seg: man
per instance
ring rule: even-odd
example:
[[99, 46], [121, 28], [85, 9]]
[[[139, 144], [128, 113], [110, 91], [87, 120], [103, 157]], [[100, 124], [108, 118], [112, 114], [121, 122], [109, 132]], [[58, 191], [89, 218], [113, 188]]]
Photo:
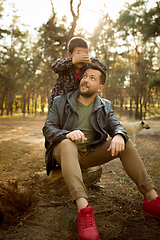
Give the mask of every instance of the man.
[[[154, 186], [146, 170], [131, 141], [127, 136], [124, 128], [116, 118], [112, 110], [110, 101], [102, 99], [97, 95], [103, 90], [106, 79], [105, 73], [98, 65], [90, 64], [84, 74], [79, 86], [79, 90], [62, 95], [55, 98], [53, 104], [46, 121], [43, 130], [44, 135], [50, 144], [49, 148], [47, 150], [46, 155], [47, 173], [49, 173], [53, 165], [53, 160], [61, 167], [62, 173], [69, 190], [72, 200], [76, 202], [78, 210], [77, 214], [79, 239], [84, 240], [90, 239], [94, 240], [98, 240], [99, 237], [94, 218], [94, 209], [88, 205], [87, 192], [84, 184], [81, 170], [108, 162], [117, 157], [119, 157], [123, 165], [125, 170], [130, 177], [136, 184], [139, 190], [144, 196], [143, 210], [145, 214], [155, 217], [160, 219], [160, 199], [154, 189]], [[106, 140], [109, 134], [112, 139], [110, 140]]]

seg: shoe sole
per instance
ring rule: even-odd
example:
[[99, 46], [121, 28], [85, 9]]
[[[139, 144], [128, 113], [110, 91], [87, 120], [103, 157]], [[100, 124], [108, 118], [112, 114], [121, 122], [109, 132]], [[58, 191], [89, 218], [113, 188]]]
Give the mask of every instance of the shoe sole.
[[[92, 240], [93, 239], [94, 240], [96, 239], [94, 238], [88, 238], [88, 240]], [[82, 238], [78, 236], [78, 240], [82, 240]], [[95, 240], [99, 240], [101, 240], [99, 238]]]
[[[78, 240], [82, 240], [79, 236]], [[86, 239], [88, 240], [91, 239], [92, 240], [91, 238]], [[96, 240], [101, 240], [99, 238], [97, 239]], [[94, 237], [93, 240], [94, 240], [96, 239]]]
[[160, 220], [160, 216], [157, 216], [157, 215], [146, 212], [143, 210], [141, 211], [146, 215]]

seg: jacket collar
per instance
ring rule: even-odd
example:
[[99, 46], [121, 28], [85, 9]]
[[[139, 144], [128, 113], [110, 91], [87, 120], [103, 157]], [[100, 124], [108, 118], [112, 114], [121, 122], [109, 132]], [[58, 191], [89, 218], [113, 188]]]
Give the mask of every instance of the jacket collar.
[[[76, 113], [77, 111], [77, 102], [78, 94], [78, 90], [70, 92], [67, 93], [67, 99], [72, 108]], [[97, 97], [96, 95], [94, 102], [93, 111], [91, 112], [94, 112], [103, 107], [104, 106], [103, 99], [101, 99], [98, 95], [97, 93]]]
[[67, 93], [67, 100], [74, 111], [77, 112], [77, 102], [78, 94], [78, 90], [74, 91], [72, 91]]
[[103, 100], [98, 96], [98, 93], [96, 97], [95, 97], [93, 111], [92, 112], [96, 111], [104, 106]]

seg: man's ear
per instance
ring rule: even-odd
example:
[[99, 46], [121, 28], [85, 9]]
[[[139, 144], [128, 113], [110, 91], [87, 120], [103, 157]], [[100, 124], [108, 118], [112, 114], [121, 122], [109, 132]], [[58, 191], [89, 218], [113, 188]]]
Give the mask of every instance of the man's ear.
[[100, 84], [102, 85], [99, 85], [99, 87], [97, 91], [99, 93], [103, 90], [104, 86], [105, 85]]

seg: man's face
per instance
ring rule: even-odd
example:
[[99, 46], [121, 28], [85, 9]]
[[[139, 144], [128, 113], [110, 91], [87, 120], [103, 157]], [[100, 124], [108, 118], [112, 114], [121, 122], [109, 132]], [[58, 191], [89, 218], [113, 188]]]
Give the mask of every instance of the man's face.
[[99, 92], [103, 89], [104, 85], [100, 84], [100, 76], [101, 74], [99, 70], [89, 69], [87, 69], [83, 76], [83, 77], [80, 82], [79, 89], [79, 94], [82, 96], [86, 97], [90, 97], [94, 95], [96, 96], [98, 92]]

